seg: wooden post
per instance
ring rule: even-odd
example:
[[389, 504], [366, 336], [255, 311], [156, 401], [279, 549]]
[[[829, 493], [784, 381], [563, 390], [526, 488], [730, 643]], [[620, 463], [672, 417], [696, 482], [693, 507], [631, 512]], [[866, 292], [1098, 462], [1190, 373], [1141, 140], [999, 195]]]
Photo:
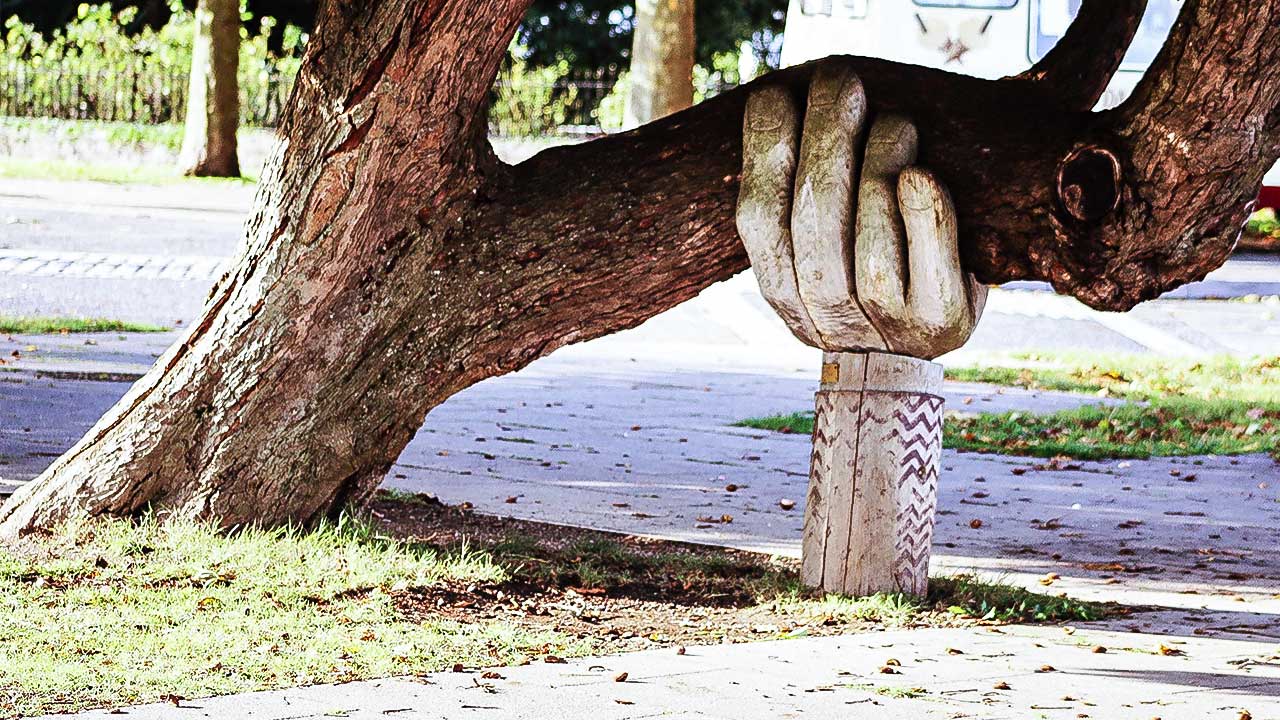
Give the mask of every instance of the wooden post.
[[824, 353], [821, 387], [817, 394], [809, 488], [803, 543], [803, 581], [810, 586], [854, 596], [896, 591], [920, 596], [927, 593], [929, 556], [935, 516], [942, 438], [943, 398], [939, 395], [943, 374], [941, 365], [909, 357], [882, 353]]

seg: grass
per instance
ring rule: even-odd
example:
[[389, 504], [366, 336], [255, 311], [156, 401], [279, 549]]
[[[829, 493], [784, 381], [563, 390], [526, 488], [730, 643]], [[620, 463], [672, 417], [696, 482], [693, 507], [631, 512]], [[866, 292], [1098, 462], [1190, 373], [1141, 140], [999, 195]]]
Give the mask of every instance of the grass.
[[167, 332], [169, 328], [147, 324], [97, 318], [10, 317], [0, 316], [0, 334], [29, 335], [116, 332], [148, 333]]
[[[16, 716], [370, 678], [516, 663], [545, 654], [567, 657], [600, 651], [619, 626], [595, 619], [576, 632], [564, 627], [563, 603], [604, 602], [593, 613], [626, 614], [629, 601], [657, 596], [633, 628], [648, 636], [657, 623], [686, 624], [667, 616], [715, 618], [751, 638], [743, 618], [782, 617], [769, 609], [783, 607], [837, 633], [845, 620], [901, 626], [987, 621], [1075, 621], [1102, 617], [1107, 608], [962, 577], [936, 579], [928, 599], [886, 594], [867, 598], [819, 597], [801, 586], [793, 563], [746, 553], [620, 540], [615, 536], [543, 526], [540, 535], [515, 533], [494, 541], [465, 540], [432, 543], [389, 536], [387, 527], [348, 518], [312, 531], [251, 529], [222, 534], [203, 524], [105, 520], [69, 526], [57, 535], [27, 538], [20, 547], [0, 553], [0, 716]], [[438, 511], [416, 497], [387, 495], [377, 508], [414, 517]], [[512, 607], [536, 607], [523, 619]], [[783, 627], [771, 637], [800, 635]]]
[[[83, 155], [91, 155], [94, 148], [104, 145], [125, 150], [160, 150], [176, 154], [182, 143], [184, 128], [179, 124], [150, 124], [38, 118], [0, 118], [0, 133], [9, 137], [21, 148], [25, 139], [34, 138], [36, 143], [48, 142], [84, 146]], [[256, 179], [248, 176], [237, 178], [191, 178], [180, 175], [175, 166], [114, 164], [102, 162], [84, 162], [62, 159], [42, 160], [16, 155], [0, 158], [0, 178], [34, 178], [58, 180], [82, 180], [126, 184], [190, 184], [195, 186], [213, 184], [254, 184]]]
[[105, 163], [87, 163], [52, 160], [33, 160], [8, 157], [0, 159], [0, 178], [33, 178], [69, 181], [90, 181], [120, 184], [146, 184], [153, 185], [188, 184], [193, 186], [226, 184], [239, 185], [251, 185], [257, 182], [256, 178], [249, 176], [234, 178], [198, 178], [182, 176], [174, 167], [147, 165], [121, 165]]
[[473, 626], [447, 621], [416, 623], [401, 619], [392, 597], [396, 589], [445, 581], [468, 583], [499, 580], [506, 574], [490, 556], [476, 553], [444, 553], [379, 536], [368, 526], [347, 521], [311, 532], [248, 530], [227, 536], [200, 525], [146, 521], [135, 525], [116, 520], [73, 529], [68, 537], [41, 546], [42, 556], [0, 555], [0, 710], [9, 714], [41, 714], [95, 706], [427, 672], [463, 664], [480, 665], [509, 662], [546, 651], [570, 652], [575, 641], [552, 632], [533, 633], [499, 622]]
[[13, 137], [21, 137], [25, 135], [52, 136], [59, 140], [73, 142], [92, 135], [101, 136], [108, 144], [121, 147], [163, 148], [176, 153], [181, 147], [184, 129], [181, 124], [158, 124], [40, 118], [0, 117], [0, 127]]
[[[1093, 405], [1049, 414], [1021, 413], [949, 413], [943, 430], [945, 448], [1039, 457], [1065, 457], [1077, 459], [1142, 458], [1157, 456], [1227, 455], [1269, 452], [1280, 458], [1280, 357], [1176, 359], [1134, 355], [1026, 354], [1009, 356], [1024, 366], [947, 369], [948, 379], [1042, 390], [1077, 392], [1132, 401], [1114, 406]], [[813, 413], [793, 413], [745, 420], [739, 425], [778, 432], [808, 433], [812, 431]]]
[[1228, 456], [1264, 452], [1276, 453], [1280, 445], [1280, 404], [1182, 398], [1156, 401], [1148, 405], [1089, 406], [1046, 415], [1015, 413], [950, 416], [943, 435], [946, 446], [966, 450], [1046, 457], [1067, 457], [1081, 459], [1137, 458], [1210, 455]]
[[1244, 358], [1229, 356], [1214, 356], [1206, 358], [1171, 358], [1147, 355], [1119, 354], [1103, 355], [1079, 353], [1014, 353], [1005, 358], [1018, 367], [972, 367], [947, 369], [947, 379], [1031, 389], [1086, 393], [1138, 401], [1153, 401], [1168, 398], [1195, 398], [1209, 400], [1236, 400], [1244, 402], [1280, 402], [1280, 356]]

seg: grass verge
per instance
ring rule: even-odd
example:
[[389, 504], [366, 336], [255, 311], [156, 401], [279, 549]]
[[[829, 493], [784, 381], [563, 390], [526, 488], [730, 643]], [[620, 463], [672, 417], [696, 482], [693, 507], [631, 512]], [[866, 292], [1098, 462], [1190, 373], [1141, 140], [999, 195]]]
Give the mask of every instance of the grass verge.
[[560, 657], [685, 644], [820, 635], [886, 626], [949, 626], [1018, 620], [1073, 621], [1101, 616], [1108, 608], [960, 578], [938, 579], [926, 600], [888, 595], [857, 599], [815, 595], [801, 587], [793, 562], [747, 553], [649, 540], [477, 515], [412, 496], [383, 496], [369, 521], [346, 520], [310, 532], [247, 530], [226, 535], [192, 523], [102, 521], [70, 527], [56, 536], [28, 537], [18, 546], [0, 552], [0, 715], [16, 716], [348, 680], [517, 663], [552, 654]]
[[120, 165], [104, 163], [86, 163], [67, 161], [30, 160], [9, 157], [0, 159], [0, 178], [35, 178], [47, 180], [78, 181], [89, 181], [122, 184], [170, 185], [174, 184], [207, 185], [229, 184], [234, 185], [251, 185], [257, 182], [256, 178], [248, 176], [233, 178], [194, 178], [181, 175], [176, 168], [146, 165]]
[[0, 315], [0, 334], [21, 334], [28, 335], [115, 332], [148, 333], [167, 332], [169, 328], [153, 325], [98, 318], [7, 317]]
[[1280, 356], [1243, 358], [1231, 356], [1213, 356], [1205, 358], [1171, 358], [1147, 355], [1067, 353], [1014, 353], [1002, 359], [1013, 366], [947, 368], [946, 375], [949, 380], [986, 383], [1028, 389], [1086, 393], [1136, 401], [1153, 401], [1171, 398], [1191, 398], [1207, 400], [1235, 400], [1243, 402], [1280, 402]]
[[[1049, 414], [949, 412], [944, 427], [944, 446], [951, 449], [1040, 457], [1064, 457], [1076, 459], [1146, 458], [1156, 456], [1231, 455], [1267, 452], [1280, 459], [1280, 357], [1184, 359], [1129, 355], [1041, 354], [1028, 353], [1009, 356], [1027, 366], [947, 369], [948, 379], [1044, 390], [1078, 392], [1133, 401], [1111, 406], [1093, 405]], [[748, 419], [738, 425], [777, 432], [811, 433], [813, 413], [803, 412]]]

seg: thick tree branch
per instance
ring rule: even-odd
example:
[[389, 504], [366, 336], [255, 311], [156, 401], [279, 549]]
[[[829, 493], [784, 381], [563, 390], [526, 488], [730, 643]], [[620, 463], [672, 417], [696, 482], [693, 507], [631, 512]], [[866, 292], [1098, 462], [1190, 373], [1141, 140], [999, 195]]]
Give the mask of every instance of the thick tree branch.
[[[433, 407], [476, 381], [520, 367], [561, 345], [632, 326], [747, 266], [732, 220], [741, 161], [742, 89], [628, 134], [544, 153], [514, 168], [497, 163], [480, 140], [485, 95], [526, 0], [330, 0], [300, 76], [283, 131], [282, 151], [268, 165], [238, 265], [215, 289], [202, 319], [82, 442], [0, 510], [0, 538], [48, 526], [75, 512], [126, 515], [151, 509], [181, 517], [215, 519], [224, 524], [312, 522], [369, 496]], [[1280, 13], [1280, 0], [1189, 0], [1173, 40], [1131, 103], [1108, 114], [1067, 109], [1053, 83], [1017, 78], [989, 81], [876, 60], [835, 57], [862, 76], [873, 111], [909, 114], [920, 128], [921, 161], [947, 182], [959, 210], [964, 260], [985, 281], [1040, 277], [1100, 308], [1120, 309], [1210, 271], [1226, 257], [1258, 180], [1280, 151], [1275, 129], [1280, 78], [1280, 43], [1268, 42], [1269, 19]], [[812, 64], [764, 77], [804, 101]]]
[[[985, 282], [1040, 278], [1100, 309], [1121, 310], [1206, 274], [1225, 260], [1263, 175], [1280, 153], [1273, 127], [1280, 82], [1280, 44], [1266, 42], [1267, 19], [1280, 11], [1280, 0], [1189, 0], [1171, 42], [1132, 102], [1115, 112], [1064, 111], [1052, 68], [1044, 81], [1021, 78], [987, 81], [873, 59], [840, 57], [817, 62], [850, 64], [863, 79], [873, 112], [901, 112], [914, 118], [921, 130], [921, 163], [937, 171], [952, 191], [959, 210], [964, 261]], [[642, 321], [646, 302], [657, 301], [656, 311], [697, 292], [684, 281], [714, 282], [746, 267], [733, 227], [733, 208], [741, 162], [739, 140], [744, 95], [749, 86], [634, 132], [578, 146], [551, 150], [512, 170], [508, 184], [493, 193], [502, 199], [477, 220], [490, 233], [576, 240], [578, 251], [610, 256], [603, 268], [611, 281], [633, 286], [637, 272], [665, 272], [680, 283], [656, 282], [656, 295], [605, 298], [610, 308], [595, 334], [608, 332], [619, 318], [633, 314]], [[1094, 1], [1087, 25], [1109, 17], [1112, 48], [1093, 48], [1117, 65], [1142, 3], [1125, 0], [1110, 12]], [[814, 63], [769, 75], [757, 83], [784, 85], [801, 101]], [[539, 224], [511, 221], [525, 204], [545, 209]], [[1109, 72], [1097, 64], [1085, 108]], [[1073, 53], [1065, 52], [1055, 62], [1067, 63]]]
[[1041, 83], [1055, 93], [1064, 106], [1077, 110], [1091, 110], [1102, 96], [1121, 63], [1143, 18], [1147, 0], [1084, 0], [1075, 20], [1064, 36], [1041, 61], [1017, 77]]

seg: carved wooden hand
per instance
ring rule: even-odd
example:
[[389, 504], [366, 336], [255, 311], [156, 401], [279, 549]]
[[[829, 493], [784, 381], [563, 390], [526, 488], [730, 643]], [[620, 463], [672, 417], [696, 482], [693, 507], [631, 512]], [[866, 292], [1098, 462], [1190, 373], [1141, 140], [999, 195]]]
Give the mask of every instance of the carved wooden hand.
[[955, 210], [947, 191], [931, 173], [915, 166], [918, 133], [909, 119], [894, 115], [877, 118], [867, 138], [861, 175], [857, 165], [867, 117], [867, 102], [861, 81], [850, 69], [825, 65], [813, 77], [801, 127], [800, 108], [784, 87], [768, 86], [753, 92], [746, 104], [743, 147], [744, 163], [736, 222], [764, 296], [800, 340], [828, 351], [880, 351], [931, 359], [963, 345], [972, 333], [985, 303], [986, 288], [960, 267]]

